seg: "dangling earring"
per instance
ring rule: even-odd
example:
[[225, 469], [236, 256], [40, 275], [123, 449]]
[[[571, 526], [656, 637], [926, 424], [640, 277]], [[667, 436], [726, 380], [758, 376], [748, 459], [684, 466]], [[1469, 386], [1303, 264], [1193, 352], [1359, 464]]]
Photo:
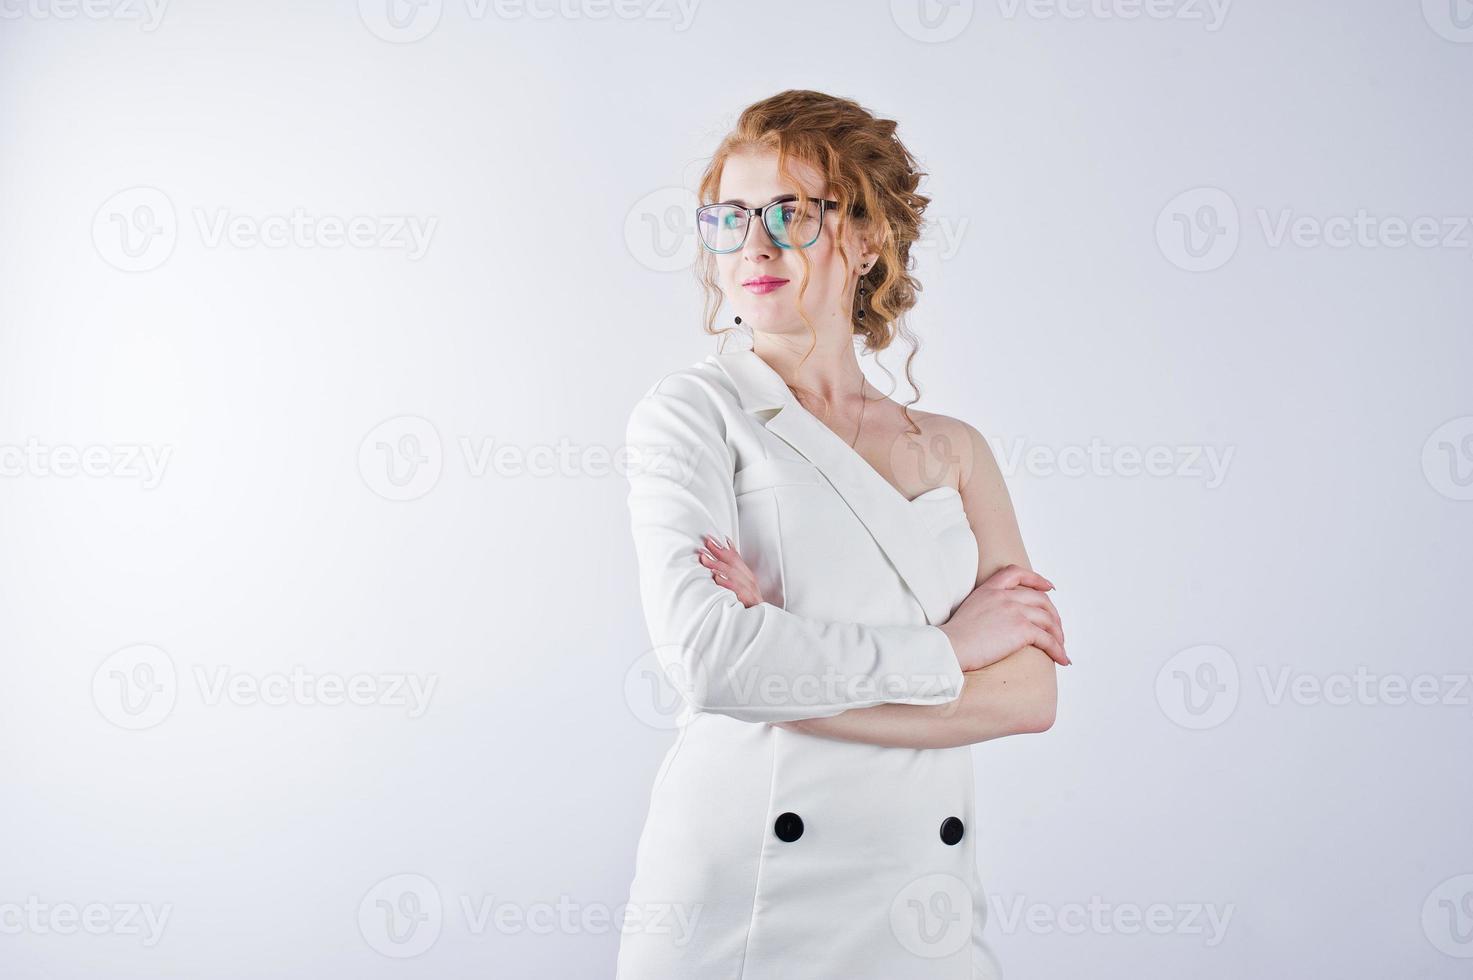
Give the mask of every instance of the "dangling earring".
[[862, 321], [865, 316], [865, 300], [867, 293], [864, 277], [868, 271], [868, 266], [861, 273], [859, 280], [858, 297], [858, 309], [856, 315], [858, 319]]
[[735, 325], [740, 325], [742, 321], [741, 317], [737, 314], [734, 318]]

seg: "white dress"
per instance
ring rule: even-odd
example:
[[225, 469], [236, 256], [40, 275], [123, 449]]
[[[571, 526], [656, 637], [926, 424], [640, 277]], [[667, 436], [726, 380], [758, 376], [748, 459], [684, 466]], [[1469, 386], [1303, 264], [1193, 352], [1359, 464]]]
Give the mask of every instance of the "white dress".
[[[949, 641], [938, 627], [973, 589], [978, 565], [977, 545], [957, 491], [942, 486], [909, 501], [841, 438], [799, 404], [779, 375], [751, 350], [714, 355], [657, 380], [631, 411], [625, 436], [632, 455], [629, 502], [644, 613], [658, 660], [683, 698], [677, 734], [655, 777], [621, 935], [616, 980], [998, 980], [1001, 968], [982, 938], [987, 909], [976, 863], [975, 792], [971, 748], [899, 749], [828, 739], [775, 727], [773, 722], [830, 715], [883, 702], [942, 704], [960, 697], [963, 676]], [[694, 557], [704, 533], [730, 538], [758, 579], [764, 601], [748, 609]]]

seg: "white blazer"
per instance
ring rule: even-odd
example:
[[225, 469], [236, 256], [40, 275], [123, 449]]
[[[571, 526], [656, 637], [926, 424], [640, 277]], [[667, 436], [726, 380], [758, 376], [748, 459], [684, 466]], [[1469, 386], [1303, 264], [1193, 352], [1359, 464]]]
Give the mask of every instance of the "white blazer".
[[[978, 547], [956, 490], [942, 486], [908, 501], [840, 437], [800, 405], [780, 376], [750, 349], [715, 355], [659, 378], [632, 409], [625, 429], [631, 469], [628, 499], [644, 614], [658, 660], [682, 699], [678, 733], [658, 769], [638, 850], [618, 958], [617, 980], [998, 980], [1001, 969], [982, 937], [986, 907], [975, 859], [975, 789], [970, 746], [940, 749], [895, 748], [828, 739], [775, 727], [772, 722], [819, 717], [885, 702], [944, 704], [959, 697], [964, 679], [950, 642], [938, 627], [974, 587]], [[758, 578], [764, 601], [748, 609], [695, 558], [706, 533], [730, 539]]]

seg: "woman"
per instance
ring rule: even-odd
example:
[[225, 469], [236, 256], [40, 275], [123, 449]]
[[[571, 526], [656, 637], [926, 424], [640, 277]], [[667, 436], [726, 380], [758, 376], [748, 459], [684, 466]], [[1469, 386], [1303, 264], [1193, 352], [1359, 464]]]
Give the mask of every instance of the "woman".
[[919, 287], [907, 270], [925, 206], [914, 159], [894, 136], [895, 126], [849, 101], [809, 91], [787, 91], [749, 107], [715, 154], [699, 189], [703, 281], [713, 294], [706, 330], [723, 295], [753, 343], [660, 377], [630, 413], [626, 438], [634, 460], [629, 499], [643, 608], [660, 662], [683, 699], [679, 731], [656, 776], [623, 926], [617, 975], [622, 980], [794, 980], [800, 978], [963, 980], [1001, 976], [982, 937], [986, 906], [976, 867], [972, 743], [1051, 727], [1056, 695], [1054, 663], [1069, 663], [1048, 580], [1030, 570], [1006, 490], [986, 441], [966, 422], [909, 410], [869, 390], [857, 360], [855, 337], [872, 353], [891, 345]]

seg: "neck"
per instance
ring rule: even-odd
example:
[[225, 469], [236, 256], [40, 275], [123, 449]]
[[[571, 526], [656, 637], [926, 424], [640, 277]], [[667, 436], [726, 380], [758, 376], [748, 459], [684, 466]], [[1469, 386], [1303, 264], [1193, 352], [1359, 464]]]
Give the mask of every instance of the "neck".
[[830, 406], [845, 404], [851, 400], [857, 401], [863, 389], [864, 376], [852, 343], [846, 337], [842, 343], [821, 341], [810, 352], [807, 340], [793, 341], [756, 334], [753, 343], [753, 352], [776, 371], [790, 387], [815, 394]]

